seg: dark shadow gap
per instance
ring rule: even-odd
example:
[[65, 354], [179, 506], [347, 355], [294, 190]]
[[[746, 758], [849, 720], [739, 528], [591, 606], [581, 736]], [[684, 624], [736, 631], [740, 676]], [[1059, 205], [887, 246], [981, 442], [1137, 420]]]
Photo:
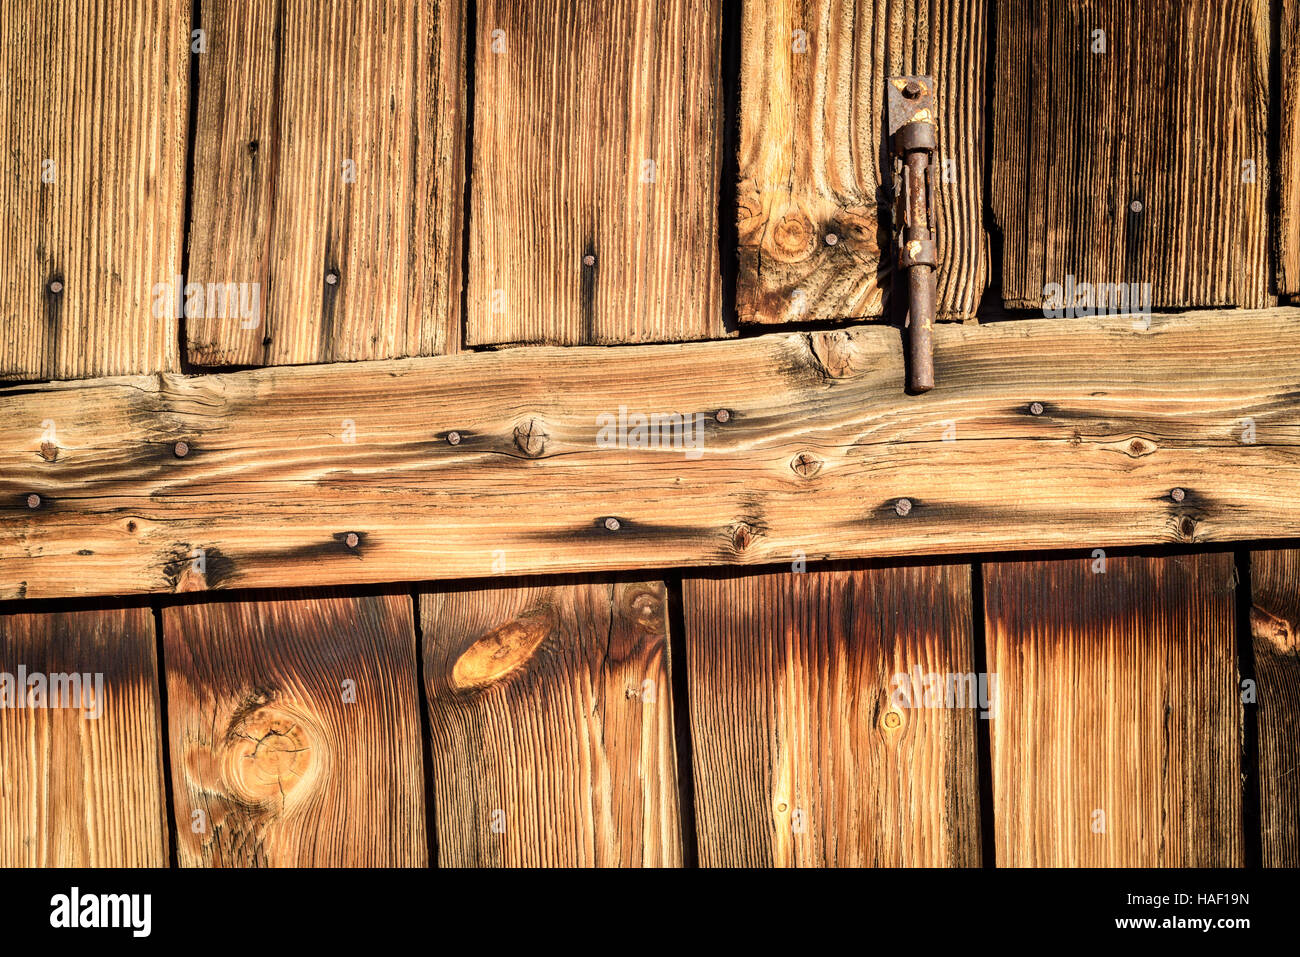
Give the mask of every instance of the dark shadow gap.
[[[185, 179], [181, 262], [182, 290], [190, 278], [190, 248], [193, 219], [193, 196], [199, 96], [199, 54], [194, 52], [192, 46], [194, 30], [201, 29], [201, 0], [192, 0], [191, 15], [187, 141], [185, 167]], [[195, 374], [201, 370], [190, 363], [188, 353], [188, 340], [185, 310], [181, 308], [177, 317], [178, 355], [178, 367], [183, 374]]]
[[[996, 851], [990, 723], [996, 716], [987, 719], [979, 717], [979, 709], [971, 709], [976, 731], [981, 851], [981, 865], [985, 868], [996, 868]], [[981, 564], [975, 562], [971, 567], [971, 615], [974, 671], [978, 675], [987, 675], [987, 639], [984, 600], [983, 568]], [[1000, 694], [997, 705], [1002, 706]]]
[[718, 199], [718, 217], [717, 228], [722, 298], [721, 306], [724, 330], [729, 334], [740, 330], [736, 302], [739, 268], [737, 212], [739, 109], [741, 59], [740, 50], [742, 15], [740, 0], [724, 0], [721, 12], [721, 92], [722, 150]]
[[[1241, 803], [1241, 823], [1245, 867], [1260, 868], [1263, 863], [1261, 821], [1261, 797], [1258, 765], [1259, 753], [1257, 703], [1242, 704], [1241, 773], [1242, 784]], [[1249, 550], [1239, 549], [1234, 554], [1236, 581], [1235, 595], [1237, 664], [1238, 668], [1238, 696], [1247, 681], [1255, 684], [1256, 676], [1251, 623], [1252, 593]]]
[[468, 314], [470, 274], [471, 219], [473, 180], [474, 109], [475, 97], [475, 70], [477, 50], [477, 0], [468, 0], [466, 13], [464, 66], [465, 78], [465, 100], [462, 105], [464, 117], [463, 156], [462, 168], [463, 178], [463, 194], [461, 236], [460, 314], [458, 328], [459, 341], [453, 349], [449, 342], [446, 352], [468, 351]]
[[679, 813], [683, 852], [683, 866], [690, 868], [698, 867], [698, 837], [695, 818], [695, 795], [693, 781], [693, 750], [691, 734], [689, 690], [682, 578], [678, 576], [666, 581], [668, 606], [669, 648], [676, 754]]
[[156, 664], [157, 673], [156, 678], [158, 691], [160, 740], [166, 821], [168, 832], [168, 842], [169, 868], [178, 869], [178, 848], [179, 834], [175, 810], [169, 732], [169, 715], [165, 661], [164, 634], [161, 604], [155, 600], [151, 605], [155, 628]]
[[420, 608], [420, 595], [418, 589], [411, 589], [410, 594], [412, 603], [417, 673], [416, 677], [418, 706], [420, 711], [421, 748], [425, 794], [425, 831], [428, 860], [426, 866], [433, 868], [438, 866], [438, 857], [431, 725], [425, 681], [424, 658], [424, 639]]

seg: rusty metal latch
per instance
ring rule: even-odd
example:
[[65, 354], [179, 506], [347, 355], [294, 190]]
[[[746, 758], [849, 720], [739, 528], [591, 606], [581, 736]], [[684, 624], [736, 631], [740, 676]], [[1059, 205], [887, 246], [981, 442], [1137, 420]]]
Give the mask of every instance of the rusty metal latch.
[[937, 253], [932, 179], [935, 169], [932, 159], [937, 147], [937, 134], [934, 79], [926, 76], [889, 77], [887, 91], [889, 132], [895, 157], [895, 194], [897, 201], [895, 224], [898, 246], [898, 270], [907, 275], [908, 297], [908, 385], [911, 392], [926, 392], [934, 387], [932, 331], [935, 315], [937, 288]]

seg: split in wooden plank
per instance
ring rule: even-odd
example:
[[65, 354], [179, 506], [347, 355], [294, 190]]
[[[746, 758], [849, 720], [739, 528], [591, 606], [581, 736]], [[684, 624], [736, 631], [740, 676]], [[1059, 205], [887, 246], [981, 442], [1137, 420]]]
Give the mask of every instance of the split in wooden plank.
[[177, 0], [125, 5], [111, 0], [39, 0], [0, 6], [0, 116], [8, 143], [0, 158], [0, 208], [6, 212], [0, 234], [0, 379], [78, 378], [177, 370], [177, 324], [173, 316], [154, 314], [155, 287], [179, 272], [183, 236], [190, 18], [190, 3]]
[[165, 804], [154, 617], [147, 606], [0, 614], [0, 867], [165, 867], [168, 862], [168, 828]]
[[201, 365], [289, 364], [429, 355], [458, 350], [460, 337], [461, 218], [464, 202], [465, 0], [367, 0], [323, 7], [312, 0], [206, 0], [199, 8], [208, 49], [200, 56], [190, 259], [183, 299], [190, 360]]
[[739, 576], [727, 573], [683, 582], [699, 853], [702, 866], [977, 866], [980, 860], [975, 725], [979, 711], [979, 677], [973, 673], [969, 566], [933, 566]]
[[660, 582], [579, 582], [422, 594], [425, 674], [433, 752], [439, 863], [445, 866], [679, 866], [682, 860], [665, 588]]
[[1253, 642], [1256, 695], [1263, 864], [1270, 867], [1300, 867], [1300, 748], [1300, 550], [1270, 550], [1252, 552], [1250, 577], [1252, 604], [1250, 619]]
[[1279, 194], [1278, 219], [1274, 234], [1278, 249], [1278, 292], [1293, 296], [1300, 295], [1300, 0], [1282, 0], [1280, 27], [1281, 86], [1278, 94], [1281, 99], [1279, 112], [1281, 121], [1278, 172]]
[[559, 0], [521, 4], [508, 0], [481, 0], [476, 7], [473, 149], [466, 342], [470, 345], [515, 343], [606, 344], [687, 340], [723, 336], [718, 219], [723, 113], [720, 66], [721, 0], [638, 0], [620, 5]]
[[163, 611], [173, 792], [180, 866], [424, 866], [428, 863], [413, 611], [409, 594], [347, 597], [290, 598], [166, 606]]
[[938, 88], [939, 153], [935, 161], [934, 200], [939, 234], [938, 311], [940, 317], [973, 318], [987, 279], [988, 253], [983, 224], [984, 86], [987, 16], [984, 4], [973, 0], [945, 0], [937, 5], [916, 0], [890, 5], [859, 0], [745, 0], [742, 43], [738, 213], [739, 264], [737, 307], [741, 321], [771, 323], [883, 315], [897, 252], [891, 245], [893, 163], [886, 135], [886, 78], [893, 75], [933, 74]]
[[985, 567], [987, 668], [997, 678], [999, 706], [991, 725], [995, 851], [998, 866], [1243, 866], [1240, 745], [1243, 717], [1236, 662], [1233, 558], [1226, 552], [1165, 558], [1104, 556], [1037, 562], [991, 564]]
[[993, 131], [992, 207], [1003, 236], [1003, 298], [1008, 307], [1069, 307], [1087, 298], [1118, 296], [1115, 285], [1138, 284], [1137, 295], [1157, 307], [1224, 306], [1263, 307], [1270, 304], [1267, 248], [1269, 0], [1167, 0], [1143, 4], [1114, 0], [1082, 4], [1069, 0], [999, 0], [996, 11], [997, 49], [993, 80]]
[[[934, 335], [939, 388], [922, 396], [904, 395], [900, 330], [878, 326], [690, 345], [514, 350], [358, 365], [275, 368], [197, 377], [161, 376], [0, 389], [0, 596], [8, 598], [300, 584], [306, 574], [317, 584], [790, 561], [795, 551], [815, 559], [1300, 536], [1294, 493], [1300, 481], [1300, 309], [1152, 316], [1149, 330], [1127, 318], [1017, 321], [975, 326], [940, 324]], [[46, 419], [58, 426], [53, 440], [41, 432]]]

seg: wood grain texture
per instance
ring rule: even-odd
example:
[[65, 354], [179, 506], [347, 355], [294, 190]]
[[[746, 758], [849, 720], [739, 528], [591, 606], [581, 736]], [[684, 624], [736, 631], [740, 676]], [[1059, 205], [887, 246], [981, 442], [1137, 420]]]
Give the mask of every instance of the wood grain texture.
[[1093, 558], [985, 565], [988, 670], [998, 676], [1000, 706], [991, 726], [996, 863], [1000, 866], [1067, 866], [1219, 867], [1243, 866], [1240, 743], [1243, 723], [1236, 662], [1233, 559], [1229, 552], [1160, 558], [1108, 557], [1100, 573]]
[[200, 58], [189, 284], [256, 283], [258, 309], [238, 314], [207, 293], [186, 323], [190, 360], [201, 365], [289, 364], [400, 357], [456, 351], [459, 345], [464, 143], [465, 0], [365, 0], [323, 6], [311, 0], [209, 0], [200, 7], [209, 47]]
[[[165, 806], [154, 619], [148, 606], [55, 612], [44, 609], [0, 614], [0, 786], [0, 867], [166, 867], [168, 859], [168, 827]], [[27, 676], [41, 675], [39, 696], [30, 682], [19, 677], [23, 667]], [[40, 701], [60, 707], [31, 708]], [[65, 683], [66, 676], [78, 675], [76, 683]]]
[[482, 0], [476, 9], [472, 184], [466, 342], [471, 345], [512, 343], [605, 344], [686, 340], [723, 336], [718, 219], [723, 113], [720, 72], [721, 0], [640, 0], [610, 4], [557, 0], [520, 4], [504, 0]]
[[[1084, 5], [1068, 0], [999, 0], [996, 11], [997, 49], [993, 82], [992, 208], [1004, 238], [1002, 289], [1007, 306], [1037, 308], [1044, 304], [1046, 284], [1057, 283], [1150, 283], [1153, 307], [1237, 305], [1250, 308], [1269, 305], [1267, 252], [1269, 3], [1265, 0], [1102, 0]], [[1102, 39], [1104, 33], [1105, 52], [1093, 52]]]
[[1259, 769], [1263, 863], [1270, 867], [1300, 867], [1300, 728], [1300, 550], [1265, 550], [1251, 552], [1251, 622], [1257, 695]]
[[426, 866], [427, 854], [413, 610], [408, 594], [355, 597], [314, 597], [167, 606], [163, 611], [172, 778], [180, 865], [185, 867], [298, 866]]
[[1278, 258], [1278, 292], [1287, 295], [1300, 295], [1300, 0], [1281, 0], [1279, 39], [1281, 60], [1280, 79], [1280, 141], [1278, 153], [1278, 175], [1279, 193], [1278, 216], [1274, 232]]
[[978, 866], [980, 858], [974, 709], [921, 707], [924, 698], [909, 695], [911, 675], [972, 673], [970, 569], [965, 565], [733, 576], [687, 579], [683, 584], [699, 853], [701, 866]]
[[939, 317], [973, 317], [986, 282], [989, 256], [983, 227], [984, 91], [987, 26], [985, 3], [970, 1], [875, 3], [864, 0], [745, 0], [742, 41], [738, 213], [739, 270], [736, 305], [741, 321], [767, 323], [880, 316], [884, 313], [896, 255], [891, 244], [893, 163], [887, 138], [886, 78], [895, 75], [933, 75], [937, 81], [939, 143], [934, 184], [940, 259], [937, 300]]
[[439, 864], [443, 866], [680, 866], [682, 861], [665, 589], [661, 582], [581, 583], [511, 587], [421, 595], [425, 669], [434, 765]]
[[6, 147], [0, 155], [0, 208], [6, 212], [0, 234], [0, 379], [82, 378], [178, 369], [176, 320], [153, 315], [153, 288], [179, 271], [183, 226], [190, 3], [179, 0], [126, 4], [105, 0], [20, 0], [0, 8], [0, 123], [6, 131]]
[[[1143, 332], [1126, 319], [1036, 320], [975, 326], [941, 324], [934, 334], [939, 388], [923, 396], [904, 395], [900, 330], [879, 326], [691, 345], [515, 350], [359, 365], [279, 368], [193, 378], [169, 376], [0, 390], [0, 597], [298, 585], [307, 573], [316, 584], [789, 561], [795, 550], [811, 559], [1300, 536], [1300, 513], [1292, 502], [1300, 471], [1300, 309], [1160, 316]], [[632, 415], [690, 415], [689, 448], [672, 448], [667, 428], [617, 431], [620, 406]], [[58, 444], [43, 445], [40, 422], [59, 423]], [[207, 551], [205, 575], [189, 574], [197, 548]]]

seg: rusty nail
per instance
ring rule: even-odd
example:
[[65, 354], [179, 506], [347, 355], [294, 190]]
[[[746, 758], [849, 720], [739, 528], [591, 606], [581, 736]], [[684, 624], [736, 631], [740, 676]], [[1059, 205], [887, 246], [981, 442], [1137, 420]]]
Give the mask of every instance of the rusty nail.
[[912, 511], [912, 502], [906, 498], [900, 498], [895, 504], [895, 510], [899, 516], [906, 516]]
[[616, 531], [620, 529], [621, 524], [617, 518], [613, 517], [609, 517], [604, 520], [604, 526], [607, 530]]
[[903, 90], [904, 95], [910, 99], [916, 99], [922, 92], [922, 86], [915, 80], [910, 80], [906, 85]]
[[359, 538], [357, 534], [353, 532], [349, 532], [346, 536], [345, 542], [349, 548], [356, 548], [359, 543]]
[[595, 265], [596, 261], [596, 257], [592, 254], [588, 253], [583, 256], [583, 262], [584, 266], [591, 267]]
[[41, 504], [41, 497], [35, 493], [31, 493], [26, 498], [26, 504], [31, 509], [39, 508]]
[[1141, 213], [1144, 207], [1143, 203], [1139, 200], [1134, 199], [1130, 204], [1130, 210], [1135, 213]]
[[54, 280], [49, 283], [49, 291], [55, 294], [61, 293], [64, 287], [62, 282], [59, 280]]
[[1029, 410], [1031, 414], [1036, 416], [1042, 414], [1044, 410], [1044, 407], [1041, 402], [1036, 401], [1031, 403]]
[[728, 422], [730, 418], [730, 411], [724, 408], [717, 411], [716, 416], [716, 421], [724, 424]]
[[835, 246], [839, 242], [839, 238], [837, 234], [833, 232], [829, 232], [824, 238], [825, 243], [829, 246]]
[[183, 458], [188, 454], [189, 450], [188, 443], [182, 440], [177, 442], [174, 447], [174, 453], [176, 457]]
[[454, 446], [460, 444], [461, 440], [461, 434], [457, 431], [452, 431], [447, 434], [446, 439], [449, 444]]
[[1176, 502], [1180, 502], [1184, 501], [1186, 494], [1184, 489], [1180, 488], [1174, 488], [1171, 492], [1171, 498]]

